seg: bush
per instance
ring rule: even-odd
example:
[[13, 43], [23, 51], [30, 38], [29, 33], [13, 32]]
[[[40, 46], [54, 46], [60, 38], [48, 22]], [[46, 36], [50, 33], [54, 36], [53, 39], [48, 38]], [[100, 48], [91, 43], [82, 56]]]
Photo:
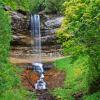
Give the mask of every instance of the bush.
[[14, 66], [9, 63], [9, 52], [10, 48], [11, 34], [11, 25], [10, 27], [11, 21], [9, 16], [2, 8], [2, 6], [0, 6], [0, 24], [1, 22], [0, 27], [0, 100], [26, 100], [29, 94], [24, 88], [23, 90], [23, 88], [20, 83], [21, 83], [18, 74], [17, 76], [18, 71]]
[[45, 0], [45, 11], [48, 13], [55, 13], [55, 14], [60, 12], [61, 10], [62, 4], [63, 4], [65, 0]]
[[100, 92], [96, 92], [96, 93], [91, 94], [93, 95], [88, 95], [84, 97], [84, 100], [99, 100], [100, 98]]
[[74, 98], [73, 94], [75, 94], [82, 93], [83, 95], [87, 92], [89, 87], [88, 84], [87, 80], [88, 78], [89, 64], [89, 60], [88, 62], [89, 58], [88, 55], [82, 54], [84, 55], [80, 55], [67, 57], [66, 58], [55, 61], [55, 63], [54, 63], [57, 69], [58, 69], [65, 72], [66, 75], [63, 88], [62, 87], [54, 89], [53, 91], [53, 95], [57, 96], [58, 99], [63, 100], [74, 100]]
[[[100, 67], [99, 69], [100, 63], [100, 52], [99, 48], [100, 48], [99, 42], [100, 38], [99, 31], [100, 33], [100, 27], [99, 23], [100, 19], [100, 11], [99, 9], [100, 5], [100, 1], [98, 0], [75, 0], [73, 3], [73, 0], [69, 0], [64, 3], [65, 11], [64, 10], [65, 16], [64, 21], [60, 29], [58, 30], [57, 35], [59, 39], [59, 40], [62, 44], [64, 49], [64, 52], [67, 56], [67, 54], [78, 55], [84, 53], [90, 56], [89, 65], [90, 63], [90, 67], [89, 78], [90, 76], [89, 84], [93, 86], [92, 82], [96, 79], [97, 82], [97, 80], [100, 75]], [[100, 88], [99, 86], [98, 88]]]

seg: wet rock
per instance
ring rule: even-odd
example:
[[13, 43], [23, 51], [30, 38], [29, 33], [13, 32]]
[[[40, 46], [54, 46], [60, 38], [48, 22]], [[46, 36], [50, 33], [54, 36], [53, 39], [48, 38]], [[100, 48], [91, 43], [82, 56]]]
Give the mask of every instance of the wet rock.
[[52, 35], [48, 35], [41, 37], [42, 46], [43, 45], [48, 45], [57, 44], [57, 41], [56, 43], [57, 38], [55, 34], [50, 34]]
[[[55, 69], [49, 69], [51, 70], [47, 70], [44, 75], [45, 77], [45, 79], [44, 79], [47, 84], [47, 88], [52, 89], [59, 87], [63, 87], [65, 78], [65, 73], [61, 71], [59, 71]], [[30, 69], [27, 69], [23, 72], [22, 77], [22, 82], [23, 84], [26, 88], [31, 90], [35, 89], [35, 87], [32, 87], [31, 86], [32, 83], [33, 85], [34, 86], [35, 82], [36, 84], [38, 79], [39, 81], [39, 74]], [[27, 87], [28, 84], [29, 87]], [[31, 84], [29, 83], [31, 82]], [[29, 88], [30, 87], [32, 88]]]
[[[23, 37], [22, 39], [21, 36], [19, 36], [20, 34], [26, 36], [31, 37], [30, 26], [30, 19], [29, 15], [27, 16], [28, 15], [24, 12], [20, 10], [19, 10], [15, 12], [13, 11], [11, 12], [12, 22], [12, 26], [13, 34], [17, 36], [17, 37], [16, 39], [13, 35], [13, 41], [11, 42], [15, 42], [13, 44], [19, 44], [23, 45], [27, 44], [27, 41], [28, 43], [28, 44], [32, 45], [30, 41], [30, 43], [26, 40], [28, 39], [24, 37], [24, 40], [25, 40], [23, 43], [23, 39], [22, 41]], [[59, 17], [60, 16], [52, 17], [48, 15], [45, 15], [45, 19], [44, 21], [42, 17], [41, 20], [41, 28], [42, 40], [41, 38], [42, 42], [42, 45], [52, 44], [56, 44], [56, 40], [57, 40], [55, 33], [57, 29], [58, 28], [60, 27], [63, 19], [63, 16]], [[18, 40], [18, 43], [17, 42]]]
[[20, 9], [18, 9], [17, 12], [23, 14], [23, 15], [27, 15], [29, 13]]
[[63, 18], [64, 17], [55, 17], [57, 18], [48, 19], [45, 23], [46, 26], [50, 28], [57, 28], [61, 25]]
[[[15, 12], [13, 11], [11, 12], [12, 22], [13, 38], [12, 42], [11, 40], [11, 46], [12, 44], [14, 48], [15, 46], [15, 48], [19, 46], [20, 48], [23, 47], [21, 50], [16, 50], [14, 51], [20, 52], [24, 52], [20, 54], [22, 55], [20, 56], [24, 55], [23, 56], [27, 54], [32, 54], [34, 53], [32, 45], [33, 46], [34, 46], [33, 37], [31, 37], [31, 33], [29, 28], [30, 22], [29, 24], [30, 20], [29, 22], [30, 18], [28, 14], [28, 17], [26, 13], [19, 10]], [[57, 48], [56, 49], [57, 42], [57, 38], [55, 33], [56, 31], [60, 26], [63, 19], [63, 16], [57, 16], [45, 15], [45, 16], [44, 20], [42, 15], [41, 18], [41, 33], [42, 35], [41, 40], [42, 44], [41, 42], [42, 46], [42, 55], [48, 56], [49, 52], [50, 53], [51, 51], [50, 57], [51, 56], [53, 55], [53, 56], [56, 55], [55, 48], [56, 50]], [[24, 48], [25, 46], [29, 48], [27, 50]], [[12, 50], [12, 54], [10, 55], [14, 54], [13, 52], [14, 50]], [[55, 52], [54, 54], [52, 52]], [[51, 47], [53, 46], [54, 48]], [[59, 43], [58, 45], [60, 45]], [[45, 50], [44, 48], [45, 46]]]
[[28, 15], [24, 13], [19, 10], [19, 11], [14, 12], [16, 11], [11, 11], [12, 24], [11, 22], [12, 26], [12, 27], [13, 37], [12, 35], [13, 38], [11, 42], [12, 45], [31, 45], [31, 34], [29, 28], [29, 16]]
[[48, 15], [46, 16], [45, 14], [44, 18], [45, 16], [44, 20], [42, 17], [41, 26], [42, 39], [43, 41], [42, 40], [43, 44], [44, 45], [50, 44], [49, 45], [51, 44], [53, 45], [57, 44], [57, 39], [56, 34], [55, 34], [58, 28], [60, 28], [61, 25], [63, 20], [63, 16], [54, 16]]
[[15, 40], [19, 40], [21, 38], [19, 36], [15, 35], [13, 35], [13, 39]]
[[47, 91], [49, 90], [41, 90], [43, 91], [39, 91], [35, 92], [37, 93], [37, 96], [38, 100], [58, 100]]
[[77, 93], [73, 94], [73, 95], [75, 99], [76, 100], [82, 100], [83, 93], [81, 92]]
[[56, 31], [61, 25], [64, 18], [63, 16], [54, 16], [56, 17], [52, 16], [52, 17], [48, 15], [49, 16], [45, 16], [47, 17], [43, 20], [45, 21], [42, 21], [41, 28], [43, 33], [47, 34], [45, 35], [50, 34], [54, 34]]
[[43, 66], [44, 70], [47, 70], [52, 68], [55, 67], [53, 63], [49, 62], [47, 63], [43, 63]]
[[7, 11], [11, 11], [13, 9], [9, 6], [4, 6], [4, 10]]
[[12, 20], [12, 26], [13, 34], [20, 34], [31, 35], [29, 33], [31, 32], [28, 30], [29, 24], [28, 16], [24, 15], [21, 13], [16, 12], [12, 12], [11, 14]]
[[18, 45], [27, 46], [31, 46], [32, 45], [31, 38], [31, 37], [20, 34], [21, 35], [14, 35], [12, 36], [13, 40], [12, 42], [11, 40], [11, 45], [15, 46]]

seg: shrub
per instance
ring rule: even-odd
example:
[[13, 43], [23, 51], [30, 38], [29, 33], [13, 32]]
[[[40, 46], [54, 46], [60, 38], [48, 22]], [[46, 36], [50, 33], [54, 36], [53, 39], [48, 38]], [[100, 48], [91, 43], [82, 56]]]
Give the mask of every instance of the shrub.
[[29, 94], [25, 89], [23, 89], [22, 85], [21, 87], [19, 76], [17, 75], [18, 71], [14, 66], [9, 63], [9, 52], [10, 48], [11, 34], [11, 28], [10, 24], [11, 22], [10, 18], [7, 13], [8, 12], [5, 12], [2, 8], [2, 6], [0, 6], [0, 100], [26, 100]]
[[[89, 64], [88, 68], [89, 66], [88, 78], [87, 80], [90, 87], [90, 88], [89, 92], [94, 92], [100, 89], [100, 70], [99, 65], [100, 67], [100, 49], [99, 51], [100, 46], [99, 44], [100, 38], [100, 34], [99, 36], [100, 30], [100, 9], [99, 11], [100, 5], [100, 0], [78, 0], [72, 1], [74, 0], [69, 0], [64, 3], [64, 8], [65, 8], [64, 12], [65, 16], [63, 23], [61, 27], [57, 32], [57, 35], [61, 44], [63, 45], [65, 55], [69, 55], [67, 54], [74, 55], [85, 54], [89, 56], [89, 61], [88, 59]], [[92, 91], [91, 88], [96, 88]]]
[[65, 0], [45, 0], [45, 11], [48, 13], [55, 13], [55, 14], [60, 12], [61, 10], [62, 4], [63, 4]]

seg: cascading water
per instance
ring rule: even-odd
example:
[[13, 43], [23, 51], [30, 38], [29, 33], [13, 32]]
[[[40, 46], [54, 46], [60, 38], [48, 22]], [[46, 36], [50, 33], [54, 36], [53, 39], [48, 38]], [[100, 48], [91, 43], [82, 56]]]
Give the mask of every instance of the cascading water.
[[32, 33], [31, 31], [32, 35], [33, 40], [34, 38], [34, 43], [33, 48], [35, 51], [35, 52], [37, 55], [35, 59], [35, 62], [41, 63], [41, 40], [40, 27], [40, 16], [38, 15], [31, 15], [31, 29]]
[[39, 81], [38, 79], [37, 82], [35, 85], [34, 83], [35, 89], [39, 90], [46, 89], [46, 82], [44, 80], [44, 73], [43, 64], [41, 62], [41, 40], [40, 25], [40, 16], [38, 15], [31, 15], [31, 29], [32, 37], [34, 41], [33, 51], [34, 49], [36, 53], [36, 55], [35, 62], [32, 63], [34, 70], [35, 71], [39, 73], [40, 77]]

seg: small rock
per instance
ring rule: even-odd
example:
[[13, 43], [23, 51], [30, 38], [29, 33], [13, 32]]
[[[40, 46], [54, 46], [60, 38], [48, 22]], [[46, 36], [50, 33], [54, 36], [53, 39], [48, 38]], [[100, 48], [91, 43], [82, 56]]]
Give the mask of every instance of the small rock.
[[83, 93], [81, 92], [77, 93], [73, 94], [73, 95], [75, 99], [76, 100], [82, 100]]
[[12, 9], [12, 8], [8, 6], [4, 6], [4, 10], [7, 11], [11, 11]]

